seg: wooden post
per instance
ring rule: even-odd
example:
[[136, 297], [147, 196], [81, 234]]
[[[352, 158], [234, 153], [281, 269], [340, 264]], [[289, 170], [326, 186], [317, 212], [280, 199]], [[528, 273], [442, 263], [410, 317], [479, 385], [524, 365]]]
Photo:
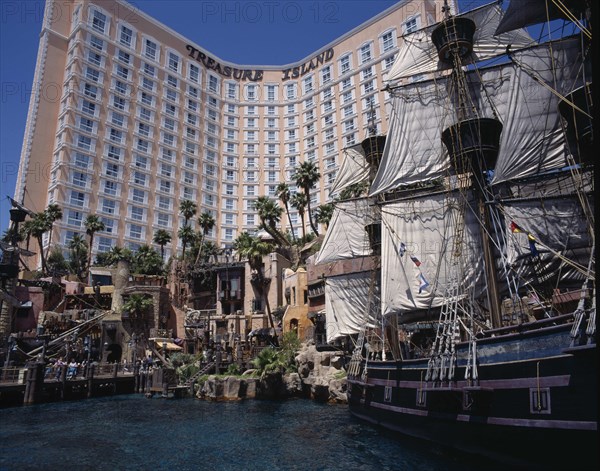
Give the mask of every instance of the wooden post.
[[24, 405], [33, 404], [39, 402], [40, 397], [43, 386], [44, 363], [36, 363], [28, 366], [26, 376], [26, 388], [24, 396]]
[[95, 364], [88, 365], [87, 370], [86, 379], [87, 377], [87, 397], [89, 398], [93, 397], [93, 383], [95, 366]]
[[68, 365], [66, 364], [61, 366], [60, 380], [61, 382], [61, 399], [63, 400], [65, 399], [66, 381], [67, 371]]
[[134, 393], [138, 393], [139, 391], [140, 381], [139, 383], [140, 375], [140, 370], [139, 366], [136, 361], [135, 363], [134, 361], [133, 371], [134, 379]]
[[117, 382], [118, 368], [119, 364], [117, 363], [116, 362], [113, 366], [113, 370], [112, 374], [113, 378], [113, 394], [116, 394], [117, 390]]

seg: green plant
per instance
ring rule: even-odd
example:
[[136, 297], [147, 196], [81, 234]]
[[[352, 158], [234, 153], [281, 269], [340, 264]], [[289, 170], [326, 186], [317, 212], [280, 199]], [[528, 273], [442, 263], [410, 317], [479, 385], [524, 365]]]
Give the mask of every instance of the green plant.
[[228, 367], [225, 374], [229, 376], [237, 376], [241, 374], [241, 372], [238, 364], [233, 363], [228, 366]]

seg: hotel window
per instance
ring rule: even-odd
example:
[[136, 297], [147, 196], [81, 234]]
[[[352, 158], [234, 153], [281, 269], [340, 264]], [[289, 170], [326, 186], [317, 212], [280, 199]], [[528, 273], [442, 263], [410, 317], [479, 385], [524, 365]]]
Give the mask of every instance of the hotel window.
[[[276, 144], [267, 144], [267, 153], [271, 155], [276, 154]], [[273, 158], [269, 157], [269, 160]]]
[[191, 157], [187, 156], [185, 156], [184, 161], [184, 166], [187, 168], [194, 170], [196, 170], [197, 166], [197, 160]]
[[[227, 213], [223, 216], [225, 216], [225, 220], [224, 223], [228, 225], [233, 225], [234, 223], [234, 215], [232, 214]], [[226, 237], [227, 239], [227, 236]]]
[[85, 201], [86, 197], [85, 193], [71, 190], [70, 195], [70, 201], [69, 203], [74, 206], [77, 206], [83, 208], [85, 205]]
[[159, 195], [157, 198], [157, 205], [159, 209], [166, 210], [171, 210], [171, 198], [165, 196]]
[[169, 88], [166, 88], [165, 93], [166, 99], [173, 102], [177, 103], [178, 101], [178, 93], [175, 91]]
[[342, 94], [342, 103], [347, 103], [353, 100], [352, 91], [347, 91]]
[[161, 213], [159, 212], [156, 217], [157, 225], [163, 227], [170, 227], [170, 215], [165, 213]]
[[104, 51], [104, 41], [96, 36], [92, 35], [91, 34], [89, 42], [91, 46], [92, 47], [100, 51]]
[[166, 147], [161, 147], [161, 159], [167, 161], [172, 162], [174, 159], [174, 154], [172, 149], [164, 148]]
[[233, 99], [237, 98], [237, 84], [233, 83], [227, 83], [227, 98]]
[[288, 140], [292, 140], [296, 139], [296, 129], [292, 129], [287, 131], [287, 138]]
[[160, 175], [165, 177], [170, 178], [173, 176], [173, 166], [166, 164], [162, 163], [160, 167]]
[[152, 111], [149, 110], [149, 109], [142, 107], [140, 107], [139, 115], [141, 119], [143, 119], [151, 122], [153, 121], [152, 116]]
[[148, 39], [147, 38], [144, 42], [144, 55], [148, 58], [156, 61], [157, 59], [157, 44], [154, 42]]
[[117, 179], [119, 175], [119, 169], [120, 171], [119, 165], [111, 163], [106, 163], [105, 166], [105, 176]]
[[316, 153], [315, 150], [310, 150], [310, 151], [306, 153], [306, 160], [310, 161], [314, 161], [316, 157]]
[[314, 110], [310, 110], [306, 112], [305, 117], [305, 121], [313, 120], [314, 118]]
[[311, 96], [311, 97], [305, 100], [304, 103], [304, 108], [306, 109], [312, 107], [314, 104], [314, 96]]
[[80, 135], [78, 136], [77, 145], [78, 147], [85, 150], [91, 150], [91, 145], [92, 141], [91, 138], [84, 136]]
[[296, 98], [296, 84], [294, 83], [290, 84], [287, 84], [286, 87], [286, 96], [287, 100], [292, 100]]
[[110, 251], [112, 249], [114, 240], [106, 237], [99, 237], [98, 240], [98, 252], [102, 252], [101, 253]]
[[247, 214], [249, 215], [245, 215], [246, 221], [246, 225], [252, 226], [255, 225], [255, 215], [253, 214]]
[[74, 166], [84, 169], [88, 169], [89, 167], [90, 161], [90, 157], [86, 155], [76, 152], [72, 158]]
[[384, 34], [381, 39], [382, 41], [382, 48], [383, 52], [386, 52], [394, 48], [395, 44], [394, 43], [394, 31], [389, 31]]
[[[193, 129], [189, 127], [186, 127], [186, 138], [187, 138], [191, 140], [195, 140], [196, 138], [196, 131]], [[209, 124], [211, 124], [210, 122]]]
[[216, 98], [212, 96], [208, 96], [208, 104], [213, 107], [218, 108], [219, 106], [217, 98]]
[[364, 104], [363, 108], [366, 109], [370, 109], [376, 106], [376, 103], [375, 96], [373, 95], [364, 99]]
[[353, 105], [347, 105], [342, 109], [343, 113], [343, 116], [346, 117], [350, 116], [355, 113], [354, 112], [353, 109]]
[[172, 75], [168, 74], [167, 77], [167, 84], [172, 87], [177, 88], [178, 86], [178, 79]]
[[119, 35], [119, 42], [123, 45], [130, 47], [132, 46], [133, 34], [133, 30], [126, 26], [122, 25], [121, 24]]
[[99, 66], [101, 66], [102, 60], [102, 56], [96, 52], [90, 50], [88, 53], [88, 61], [94, 65]]
[[277, 132], [275, 131], [267, 131], [266, 136], [267, 134], [267, 140], [269, 141], [273, 141], [277, 139]]
[[160, 179], [159, 180], [159, 188], [158, 188], [160, 192], [171, 194], [172, 190], [173, 187], [172, 182], [166, 180]]
[[169, 118], [164, 118], [164, 126], [167, 130], [172, 131], [176, 130], [175, 129], [175, 122], [173, 119]]
[[130, 79], [129, 78], [129, 69], [118, 64], [116, 66], [116, 75], [126, 80]]
[[80, 120], [79, 127], [82, 131], [89, 132], [89, 133], [93, 132], [94, 121], [80, 116]]
[[332, 92], [332, 87], [329, 87], [324, 90], [323, 91], [323, 100], [331, 98], [333, 93]]
[[153, 92], [155, 87], [155, 82], [152, 80], [144, 76], [143, 78], [142, 76], [142, 88], [143, 88], [151, 92]]
[[106, 34], [107, 16], [97, 10], [92, 10], [92, 28], [101, 33]]
[[173, 146], [174, 146], [175, 142], [175, 136], [169, 133], [164, 133], [163, 136], [162, 142], [168, 145]]
[[146, 192], [142, 190], [137, 188], [133, 188], [131, 198], [132, 196], [132, 201], [136, 203], [144, 204], [146, 200]]
[[361, 63], [365, 63], [371, 60], [372, 56], [371, 55], [371, 44], [364, 44], [360, 49], [360, 51]]
[[118, 97], [113, 95], [113, 106], [118, 109], [121, 110], [125, 110], [126, 105], [126, 101], [125, 98]]
[[268, 157], [267, 160], [267, 167], [270, 168], [277, 168], [277, 158], [275, 157]]
[[323, 108], [324, 112], [327, 112], [332, 110], [333, 108], [332, 101], [330, 100], [323, 103]]
[[384, 60], [384, 69], [386, 69], [390, 68], [393, 64], [395, 60], [395, 55], [388, 57]]
[[122, 132], [113, 128], [110, 128], [109, 135], [109, 139], [114, 142], [118, 143], [122, 143], [123, 134]]
[[114, 224], [115, 220], [105, 217], [101, 217], [101, 221], [105, 224], [105, 228], [103, 232], [109, 233], [113, 233], [114, 231]]
[[307, 93], [312, 91], [313, 89], [313, 77], [311, 76], [304, 79], [303, 80], [304, 93]]
[[79, 172], [73, 172], [72, 175], [72, 184], [79, 187], [84, 188], [88, 187], [87, 186], [87, 175], [83, 173]]
[[297, 163], [297, 157], [295, 156], [291, 156], [287, 157], [287, 166], [290, 167], [295, 167]]
[[208, 90], [214, 93], [218, 93], [218, 78], [212, 75], [208, 75]]
[[256, 186], [254, 185], [246, 185], [244, 186], [245, 190], [245, 196], [255, 196], [256, 190]]
[[275, 106], [270, 105], [268, 106], [267, 107], [267, 115], [274, 115], [276, 114], [276, 110]]
[[188, 76], [189, 80], [195, 83], [199, 83], [200, 79], [200, 71], [199, 67], [193, 64], [189, 64], [189, 71]]
[[192, 113], [187, 113], [187, 120], [186, 118], [187, 123], [194, 126], [197, 125], [197, 115], [191, 114]]
[[267, 101], [275, 101], [276, 97], [276, 86], [274, 85], [266, 85], [266, 90], [267, 98], [266, 96]]
[[117, 183], [113, 181], [104, 181], [104, 188], [103, 192], [108, 195], [112, 196], [116, 196], [117, 194]]
[[129, 65], [131, 58], [130, 54], [127, 53], [121, 50], [118, 50], [117, 57], [117, 59], [126, 64]]
[[148, 167], [148, 158], [135, 154], [134, 157], [134, 166], [141, 169], [147, 169]]
[[247, 118], [246, 121], [246, 127], [253, 128], [257, 127], [256, 124], [256, 118]]
[[364, 80], [373, 76], [373, 67], [371, 66], [369, 67], [368, 67], [362, 71], [362, 79]]
[[216, 124], [211, 122], [207, 122], [206, 125], [206, 131], [209, 133], [217, 135], [218, 131]]
[[81, 227], [83, 219], [83, 214], [78, 211], [68, 210], [67, 224], [72, 226]]
[[325, 84], [331, 81], [331, 67], [329, 66], [325, 66], [321, 71], [321, 80], [322, 84]]
[[232, 129], [227, 129], [226, 134], [226, 138], [228, 139], [235, 140], [236, 138], [236, 132]]
[[149, 125], [142, 123], [138, 123], [138, 130], [139, 134], [144, 135], [142, 136], [148, 137], [150, 136], [150, 132], [151, 128]]
[[144, 63], [143, 66], [143, 72], [148, 75], [152, 77], [155, 77], [156, 75], [156, 68], [153, 66], [147, 63]]
[[186, 171], [184, 171], [183, 174], [183, 182], [188, 185], [193, 185], [197, 182], [196, 181], [195, 175], [190, 172]]
[[247, 171], [245, 180], [248, 181], [256, 181], [256, 172], [254, 171]]
[[370, 81], [365, 83], [364, 86], [364, 93], [369, 93], [373, 91], [374, 91], [374, 81], [372, 80]]
[[129, 237], [135, 239], [142, 239], [143, 227], [135, 224], [130, 224], [129, 227]]
[[214, 206], [215, 204], [215, 197], [212, 195], [208, 194], [204, 194], [204, 199], [203, 197], [204, 204], [208, 205], [209, 206]]
[[226, 184], [225, 187], [225, 194], [231, 196], [235, 194], [235, 186], [231, 184]]
[[87, 66], [86, 71], [86, 77], [87, 79], [97, 83], [99, 82], [100, 72], [97, 70]]
[[335, 128], [331, 128], [327, 130], [324, 132], [325, 140], [329, 140], [334, 138], [335, 136]]
[[347, 78], [341, 81], [341, 89], [344, 90], [345, 90], [351, 87], [352, 85], [352, 80], [351, 78]]
[[207, 115], [208, 119], [215, 121], [217, 121], [217, 114], [216, 110], [212, 109], [208, 108], [210, 109], [207, 109]]
[[278, 172], [274, 171], [268, 171], [267, 174], [267, 181], [272, 183], [273, 182], [277, 182], [278, 180]]
[[134, 171], [133, 176], [133, 183], [141, 186], [145, 186], [146, 184], [147, 179], [147, 175], [143, 173], [138, 171]]
[[149, 149], [149, 142], [145, 140], [141, 139], [138, 139], [137, 142], [137, 149], [143, 152], [145, 152], [147, 153]]
[[288, 105], [287, 106], [287, 114], [294, 114], [296, 110], [296, 105], [294, 104], [290, 104]]
[[167, 64], [169, 69], [175, 72], [179, 72], [180, 58], [175, 54], [169, 51], [168, 56], [168, 64]]
[[111, 123], [117, 126], [122, 127], [126, 127], [126, 123], [124, 115], [121, 114], [113, 111], [112, 113], [111, 111]]
[[134, 220], [139, 221], [143, 221], [145, 220], [144, 209], [140, 207], [134, 206], [130, 206], [130, 217]]
[[415, 31], [419, 28], [419, 22], [418, 17], [413, 17], [406, 21], [403, 25], [403, 32], [404, 34], [411, 33]]
[[165, 112], [167, 115], [175, 117], [177, 113], [177, 109], [175, 105], [168, 103], [166, 103], [165, 106]]
[[234, 153], [236, 152], [235, 148], [235, 144], [233, 143], [228, 143], [230, 142], [226, 143], [226, 152], [230, 153]]
[[325, 146], [325, 153], [327, 154], [331, 153], [335, 151], [335, 142], [330, 142], [332, 143], [327, 143]]
[[344, 132], [347, 132], [354, 129], [354, 119], [352, 119], [345, 121], [343, 124], [344, 128]]
[[314, 132], [315, 130], [315, 125], [316, 124], [312, 123], [306, 126], [306, 134], [310, 134]]
[[149, 106], [153, 106], [154, 104], [154, 97], [151, 95], [147, 93], [142, 91], [140, 99], [143, 104]]
[[313, 136], [306, 138], [306, 147], [309, 148], [314, 147], [315, 145], [315, 137]]
[[246, 100], [249, 101], [256, 101], [257, 99], [256, 89], [256, 85], [251, 84], [247, 84], [245, 87]]
[[182, 199], [195, 200], [195, 193], [193, 189], [189, 187], [185, 186], [184, 186], [181, 193], [182, 197]]
[[350, 54], [349, 54], [340, 58], [339, 62], [340, 64], [340, 74], [344, 74], [350, 71]]
[[234, 199], [226, 198], [225, 201], [225, 209], [228, 210], [233, 210], [235, 209], [235, 205], [234, 204], [235, 200]]

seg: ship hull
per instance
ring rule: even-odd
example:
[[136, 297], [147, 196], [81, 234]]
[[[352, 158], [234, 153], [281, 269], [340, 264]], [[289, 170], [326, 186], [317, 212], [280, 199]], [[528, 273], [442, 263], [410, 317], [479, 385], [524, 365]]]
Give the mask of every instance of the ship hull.
[[467, 359], [467, 345], [458, 345], [455, 381], [426, 383], [427, 359], [369, 362], [366, 377], [348, 379], [349, 410], [357, 417], [407, 435], [432, 441], [471, 453], [481, 454], [502, 462], [545, 469], [594, 469], [598, 466], [597, 449], [597, 360], [595, 344], [568, 348], [570, 325], [560, 325], [529, 332], [518, 333], [481, 340], [477, 345], [479, 382], [463, 381]]

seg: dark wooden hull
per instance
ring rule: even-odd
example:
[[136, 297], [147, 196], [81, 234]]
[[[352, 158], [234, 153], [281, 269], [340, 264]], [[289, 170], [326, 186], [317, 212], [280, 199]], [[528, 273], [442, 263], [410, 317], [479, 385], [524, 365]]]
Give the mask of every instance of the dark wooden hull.
[[463, 380], [467, 358], [467, 345], [458, 345], [455, 381], [435, 384], [426, 383], [427, 359], [369, 362], [366, 378], [348, 378], [348, 393], [350, 410], [356, 416], [395, 431], [436, 442], [468, 452], [482, 454], [503, 462], [547, 469], [596, 469], [598, 464], [597, 449], [597, 357], [595, 344], [570, 348], [569, 325], [559, 325], [534, 331], [495, 337], [479, 341], [477, 349], [479, 381], [472, 385]]

